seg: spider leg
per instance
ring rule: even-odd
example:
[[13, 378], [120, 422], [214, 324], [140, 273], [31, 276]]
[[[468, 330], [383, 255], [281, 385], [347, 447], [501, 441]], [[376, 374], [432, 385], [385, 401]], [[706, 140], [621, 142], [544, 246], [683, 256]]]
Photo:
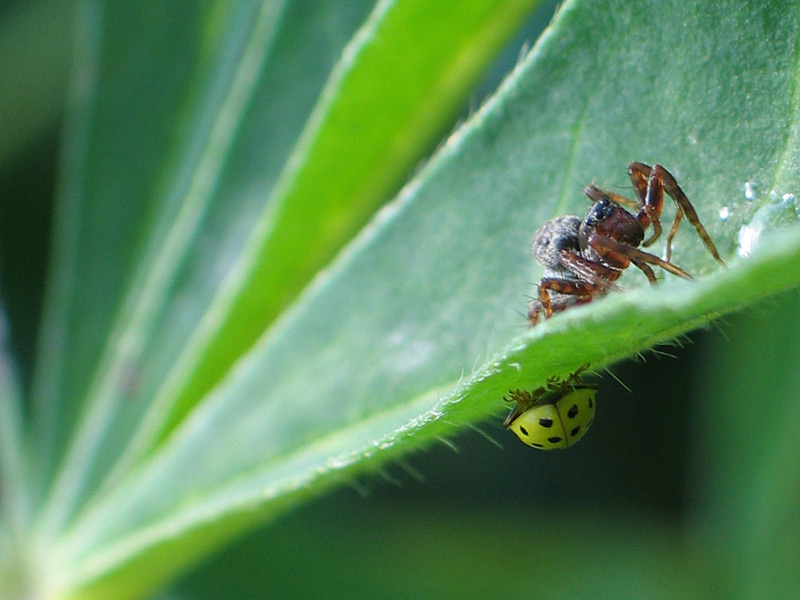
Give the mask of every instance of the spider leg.
[[589, 184], [584, 190], [585, 195], [594, 202], [604, 198], [608, 199], [620, 205], [635, 209], [641, 209], [642, 205], [640, 201], [634, 201], [614, 192], [613, 192], [599, 188], [593, 184]]
[[667, 235], [666, 242], [666, 247], [664, 256], [666, 261], [669, 262], [671, 258], [671, 244], [674, 237], [677, 231], [679, 225], [684, 215], [683, 209], [679, 206], [674, 220]]
[[635, 194], [639, 204], [636, 208], [640, 209], [645, 205], [648, 185], [647, 181], [651, 170], [650, 166], [643, 163], [633, 162], [628, 165], [628, 174], [634, 188]]
[[648, 279], [651, 283], [655, 283], [657, 280], [655, 274], [652, 269], [647, 263], [642, 261], [642, 260], [631, 258], [631, 262], [638, 268], [644, 272]]
[[[590, 296], [584, 297], [560, 295], [550, 299], [550, 305], [552, 313], [562, 312], [570, 308], [591, 302], [593, 298]], [[530, 304], [528, 317], [531, 328], [538, 323], [540, 314], [546, 314], [543, 304], [539, 300], [535, 300]]]
[[[594, 296], [605, 293], [606, 289], [593, 283], [570, 279], [551, 277], [545, 277], [540, 280], [538, 288], [538, 298], [530, 304], [528, 317], [531, 326], [537, 325], [539, 314], [543, 313], [546, 319], [552, 317], [554, 313], [563, 311], [570, 307], [591, 302]], [[551, 291], [559, 295], [551, 297]]]
[[[660, 190], [667, 193], [676, 203], [679, 209], [674, 222], [669, 232], [674, 236], [673, 230], [677, 230], [677, 224], [684, 214], [694, 227], [709, 252], [719, 264], [725, 265], [708, 233], [700, 221], [695, 209], [678, 184], [673, 175], [662, 166], [657, 164], [651, 168], [648, 184], [648, 193], [652, 190]], [[666, 256], [669, 257], [671, 253], [671, 238], [668, 237]]]
[[641, 254], [646, 254], [630, 244], [626, 244], [607, 236], [597, 233], [593, 233], [587, 239], [587, 243], [595, 252], [599, 256], [605, 261], [614, 264], [621, 271], [626, 268], [632, 263], [642, 270], [651, 283], [657, 283], [656, 276], [650, 267], [639, 257], [634, 255], [635, 251]]
[[576, 275], [580, 279], [591, 283], [600, 288], [607, 290], [615, 286], [613, 284], [621, 275], [622, 271], [618, 269], [604, 265], [598, 262], [590, 260], [574, 252], [567, 250], [562, 250], [560, 254], [560, 261], [563, 266]]
[[655, 265], [681, 278], [692, 279], [691, 275], [677, 266], [654, 255], [608, 237], [594, 233], [587, 238], [588, 244], [602, 257], [614, 261], [624, 267], [632, 263], [643, 271], [651, 283], [656, 283], [655, 275], [649, 265]]
[[662, 227], [659, 219], [663, 209], [663, 201], [664, 187], [660, 179], [654, 176], [655, 169], [643, 163], [633, 162], [628, 167], [629, 175], [641, 204], [641, 208], [636, 218], [645, 229], [650, 226], [654, 227], [652, 235], [642, 243], [643, 248], [653, 244], [662, 234]]

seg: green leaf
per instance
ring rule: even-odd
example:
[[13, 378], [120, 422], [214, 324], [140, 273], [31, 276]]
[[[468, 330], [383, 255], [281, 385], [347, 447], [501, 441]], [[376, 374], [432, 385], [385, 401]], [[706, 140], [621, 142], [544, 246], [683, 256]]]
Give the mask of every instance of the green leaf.
[[177, 400], [177, 419], [212, 386], [247, 347], [255, 341], [263, 329], [362, 224], [413, 165], [422, 150], [430, 143], [431, 134], [450, 124], [465, 95], [498, 47], [538, 0], [486, 0], [457, 3], [406, 0], [402, 2], [379, 2], [369, 21], [348, 46], [319, 103], [273, 194], [277, 206], [246, 262], [246, 279], [235, 293], [208, 346], [204, 347]]
[[[800, 281], [800, 253], [795, 196], [799, 192], [798, 3], [717, 2], [668, 6], [654, 1], [576, 1], [564, 5], [550, 29], [487, 105], [451, 136], [429, 163], [265, 332], [267, 323], [336, 247], [320, 232], [319, 247], [305, 254], [261, 252], [304, 226], [304, 169], [327, 174], [340, 146], [314, 146], [339, 129], [335, 106], [362, 113], [364, 108], [344, 100], [363, 89], [341, 83], [342, 105], [332, 101], [318, 137], [287, 145], [272, 178], [255, 186], [273, 197], [257, 227], [266, 237], [228, 249], [234, 226], [206, 246], [205, 216], [214, 214], [218, 192], [220, 214], [239, 219], [234, 167], [239, 138], [214, 137], [226, 107], [255, 106], [258, 85], [234, 94], [251, 54], [268, 69], [288, 22], [275, 6], [236, 5], [223, 22], [242, 26], [241, 36], [204, 39], [206, 72], [186, 69], [187, 88], [204, 101], [189, 105], [176, 146], [165, 141], [144, 173], [130, 199], [140, 203], [106, 228], [92, 218], [85, 233], [73, 224], [80, 215], [102, 214], [105, 187], [122, 158], [95, 172], [76, 141], [75, 156], [95, 184], [93, 209], [83, 205], [82, 171], [67, 183], [61, 224], [67, 282], [56, 286], [50, 312], [59, 349], [43, 357], [43, 385], [40, 404], [62, 400], [40, 431], [51, 434], [62, 416], [84, 411], [79, 423], [68, 421], [50, 456], [69, 448], [39, 526], [37, 542], [55, 558], [47, 580], [52, 588], [75, 597], [137, 597], [237, 534], [328, 488], [494, 414], [509, 387], [533, 386], [589, 361], [596, 367], [651, 346]], [[689, 225], [677, 235], [673, 260], [701, 279], [689, 282], [670, 279], [652, 289], [632, 268], [620, 282], [626, 290], [526, 331], [524, 296], [542, 273], [528, 255], [532, 232], [552, 215], [585, 213], [582, 185], [625, 186], [624, 166], [632, 160], [662, 163], [677, 176], [730, 267], [718, 267]], [[269, 280], [275, 297], [247, 335], [241, 333], [239, 306]], [[259, 334], [260, 338], [205, 396], [213, 381], [194, 378], [206, 364], [209, 339], [227, 348], [214, 367], [218, 373]], [[377, 173], [401, 173], [402, 167], [385, 167], [391, 153], [386, 147], [364, 163], [351, 162], [362, 174], [348, 193], [355, 198]], [[98, 322], [80, 323], [77, 290], [95, 290], [110, 276], [110, 296], [97, 299]], [[375, 44], [402, 37], [376, 35], [396, 12], [415, 3], [380, 4], [365, 30]], [[134, 251], [95, 255], [122, 234], [143, 240]], [[231, 281], [209, 266], [209, 255], [225, 250], [217, 266], [242, 253]], [[111, 148], [84, 132], [99, 162]], [[238, 57], [233, 73], [219, 57], [227, 51]], [[118, 458], [122, 466], [92, 462], [96, 456]], [[128, 452], [121, 448], [131, 437], [145, 441]], [[255, 145], [242, 143], [245, 164]], [[135, 232], [126, 232], [124, 217], [133, 219]], [[191, 305], [183, 322], [180, 298]], [[368, 43], [359, 55], [370, 67]], [[298, 212], [287, 209], [297, 192]], [[363, 207], [350, 214], [354, 228]], [[165, 431], [164, 442], [144, 454]], [[244, 124], [249, 115], [232, 108]]]

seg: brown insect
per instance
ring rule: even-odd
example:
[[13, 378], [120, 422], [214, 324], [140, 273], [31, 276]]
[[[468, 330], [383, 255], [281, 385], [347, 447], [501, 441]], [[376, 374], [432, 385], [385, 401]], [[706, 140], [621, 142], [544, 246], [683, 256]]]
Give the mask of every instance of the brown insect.
[[[572, 215], [555, 218], [545, 223], [535, 234], [532, 247], [536, 259], [546, 270], [538, 285], [538, 295], [529, 306], [529, 322], [535, 326], [541, 313], [547, 318], [572, 306], [587, 303], [611, 290], [625, 268], [632, 264], [641, 270], [652, 284], [657, 280], [651, 264], [682, 278], [690, 279], [692, 275], [670, 262], [672, 241], [684, 214], [694, 227], [709, 252], [720, 264], [724, 264], [714, 244], [700, 221], [694, 208], [670, 172], [660, 165], [651, 166], [634, 161], [627, 169], [637, 198], [635, 202], [618, 194], [589, 185], [583, 191], [593, 203], [583, 219]], [[651, 246], [662, 234], [660, 219], [663, 207], [664, 192], [677, 204], [677, 212], [666, 238], [665, 259], [660, 258], [638, 248]], [[639, 210], [635, 215], [625, 210], [625, 206]], [[651, 227], [652, 234], [645, 241], [645, 231]]]

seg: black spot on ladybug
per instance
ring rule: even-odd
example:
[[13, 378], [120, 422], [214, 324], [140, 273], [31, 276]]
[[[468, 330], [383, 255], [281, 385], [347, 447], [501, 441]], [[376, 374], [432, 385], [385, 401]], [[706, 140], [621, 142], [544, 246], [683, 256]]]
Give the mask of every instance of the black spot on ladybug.
[[539, 448], [544, 448], [543, 444], [535, 443], [530, 444], [534, 447]]
[[570, 419], [574, 419], [577, 415], [579, 411], [577, 405], [573, 404], [567, 413], [567, 415]]
[[579, 426], [577, 426], [571, 430], [570, 435], [570, 436], [574, 437], [577, 436], [580, 431], [581, 427]]
[[540, 418], [539, 421], [539, 425], [545, 428], [549, 428], [553, 426], [553, 420], [549, 418]]
[[561, 442], [561, 438], [559, 437], [551, 437], [547, 439], [549, 442], [554, 444], [557, 443]]
[[594, 404], [593, 405], [593, 400], [590, 396], [589, 399], [589, 408], [593, 408]]
[[529, 434], [528, 432], [524, 427], [520, 426], [520, 432], [522, 433], [526, 436], [530, 435]]

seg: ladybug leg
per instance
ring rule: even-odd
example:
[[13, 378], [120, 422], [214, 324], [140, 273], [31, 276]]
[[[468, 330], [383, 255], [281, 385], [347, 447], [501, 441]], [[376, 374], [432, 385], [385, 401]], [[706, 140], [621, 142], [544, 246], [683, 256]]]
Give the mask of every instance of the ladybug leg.
[[590, 367], [590, 363], [586, 363], [577, 368], [576, 371], [571, 374], [568, 379], [571, 381], [577, 381], [581, 380], [580, 375]]
[[559, 383], [558, 388], [561, 391], [565, 393], [576, 388], [577, 386], [596, 389], [598, 385], [585, 383], [580, 375], [590, 367], [590, 363], [585, 363], [564, 379]]
[[576, 369], [576, 371], [570, 374], [566, 381], [571, 385], [578, 384], [578, 385], [583, 384], [581, 374], [590, 368], [590, 363], [585, 363]]
[[532, 393], [524, 390], [517, 389], [509, 391], [509, 397], [503, 399], [509, 402], [516, 402], [516, 404], [506, 418], [503, 425], [506, 428], [521, 414], [531, 408], [538, 397], [545, 394], [545, 388], [539, 388]]

